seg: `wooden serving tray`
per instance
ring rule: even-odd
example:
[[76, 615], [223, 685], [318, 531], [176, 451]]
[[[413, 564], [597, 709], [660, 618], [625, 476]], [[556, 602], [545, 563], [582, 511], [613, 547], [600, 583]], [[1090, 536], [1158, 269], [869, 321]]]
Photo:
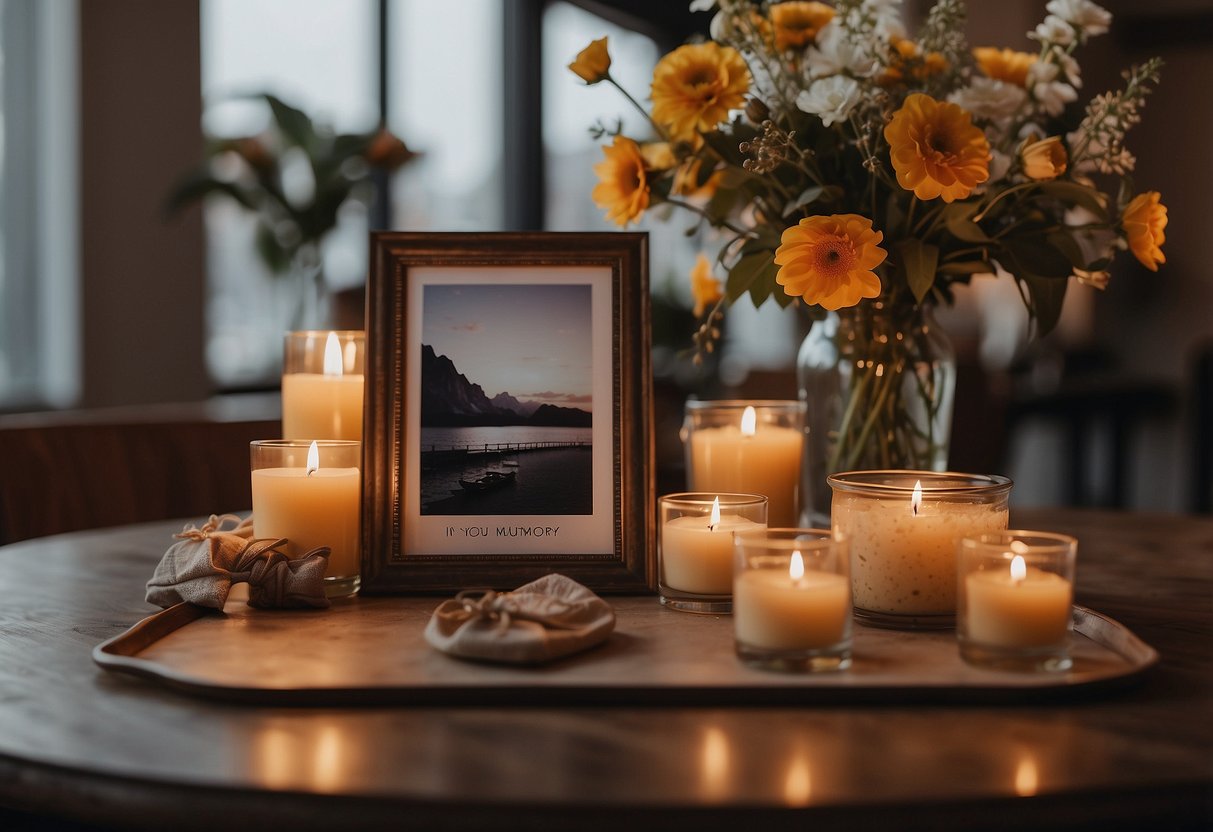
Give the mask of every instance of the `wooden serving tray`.
[[662, 608], [654, 597], [612, 598], [618, 626], [606, 645], [538, 668], [466, 662], [435, 651], [423, 639], [423, 629], [438, 599], [366, 597], [337, 602], [326, 611], [262, 611], [230, 598], [223, 614], [183, 603], [152, 615], [94, 649], [93, 658], [103, 668], [152, 678], [190, 694], [241, 702], [280, 705], [472, 705], [609, 704], [662, 705], [805, 704], [928, 701], [951, 702], [1022, 702], [1103, 690], [1129, 681], [1157, 662], [1158, 653], [1117, 622], [1085, 608], [1074, 607], [1073, 669], [1062, 673], [1015, 673], [972, 668], [960, 659], [953, 631], [909, 632], [855, 626], [852, 668], [836, 673], [788, 674], [754, 669], [740, 662], [733, 653], [733, 622], [730, 616], [693, 615]]

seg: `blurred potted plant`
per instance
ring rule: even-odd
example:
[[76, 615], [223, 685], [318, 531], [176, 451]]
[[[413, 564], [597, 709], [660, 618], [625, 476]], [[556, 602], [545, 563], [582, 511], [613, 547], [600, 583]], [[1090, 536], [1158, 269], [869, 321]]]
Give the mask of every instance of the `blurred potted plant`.
[[273, 117], [269, 128], [259, 135], [236, 138], [208, 137], [203, 163], [183, 176], [171, 192], [167, 206], [171, 212], [197, 200], [213, 196], [226, 197], [256, 216], [255, 244], [258, 254], [271, 273], [297, 282], [298, 301], [292, 317], [292, 329], [313, 328], [327, 324], [327, 301], [322, 252], [324, 239], [336, 226], [340, 209], [351, 197], [369, 199], [372, 170], [394, 171], [417, 155], [385, 127], [366, 133], [338, 133], [313, 121], [307, 114], [269, 93], [251, 96], [265, 101]]

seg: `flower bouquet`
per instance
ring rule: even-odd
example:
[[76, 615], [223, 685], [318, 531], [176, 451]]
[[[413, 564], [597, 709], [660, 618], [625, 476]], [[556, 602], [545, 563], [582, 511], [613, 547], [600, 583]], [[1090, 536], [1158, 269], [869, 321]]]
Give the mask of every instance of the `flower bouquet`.
[[[932, 306], [953, 301], [954, 288], [983, 273], [1014, 280], [1039, 335], [1055, 326], [1071, 281], [1102, 289], [1116, 250], [1126, 248], [1151, 271], [1161, 263], [1166, 211], [1157, 192], [1136, 193], [1130, 176], [1135, 162], [1123, 143], [1157, 77], [1160, 61], [1151, 60], [1124, 71], [1124, 86], [1074, 108], [1082, 75], [1074, 54], [1089, 38], [1107, 32], [1112, 15], [1089, 0], [1049, 0], [1045, 18], [1028, 36], [1039, 46], [1033, 53], [965, 44], [963, 0], [938, 0], [914, 36], [901, 23], [897, 0], [756, 3], [746, 0], [695, 0], [692, 10], [716, 10], [709, 41], [681, 46], [663, 57], [655, 67], [648, 110], [619, 88], [644, 115], [651, 135], [631, 137], [599, 125], [595, 135], [608, 138], [592, 198], [621, 227], [663, 202], [691, 213], [722, 235], [715, 261], [728, 273], [723, 288], [711, 275], [712, 263], [701, 259], [691, 279], [701, 323], [694, 337], [697, 358], [713, 349], [723, 308], [747, 295], [756, 306], [771, 298], [784, 307], [800, 298], [815, 322], [798, 358], [802, 394], [809, 402], [811, 482], [823, 482], [828, 471], [869, 467], [945, 468], [955, 373], [950, 348], [929, 315]], [[589, 84], [614, 83], [606, 38], [590, 43], [569, 67]]]

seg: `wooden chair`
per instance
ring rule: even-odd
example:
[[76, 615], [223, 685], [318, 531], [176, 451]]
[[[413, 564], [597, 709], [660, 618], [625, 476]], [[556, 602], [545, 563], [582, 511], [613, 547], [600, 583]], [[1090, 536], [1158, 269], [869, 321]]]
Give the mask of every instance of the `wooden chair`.
[[251, 505], [248, 446], [251, 440], [279, 437], [282, 428], [277, 394], [195, 404], [21, 415], [0, 417], [0, 544], [76, 530], [180, 517], [201, 518], [213, 513], [247, 512]]

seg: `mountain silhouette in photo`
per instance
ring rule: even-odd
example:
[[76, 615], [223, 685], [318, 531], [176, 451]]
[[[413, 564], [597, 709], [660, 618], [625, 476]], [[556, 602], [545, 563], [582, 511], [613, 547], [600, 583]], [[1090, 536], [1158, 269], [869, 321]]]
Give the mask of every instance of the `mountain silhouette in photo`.
[[505, 392], [489, 398], [480, 385], [470, 381], [447, 356], [436, 354], [430, 345], [423, 344], [421, 360], [421, 426], [427, 427], [517, 426], [522, 425], [541, 427], [592, 427], [592, 414], [582, 409], [521, 401]]

